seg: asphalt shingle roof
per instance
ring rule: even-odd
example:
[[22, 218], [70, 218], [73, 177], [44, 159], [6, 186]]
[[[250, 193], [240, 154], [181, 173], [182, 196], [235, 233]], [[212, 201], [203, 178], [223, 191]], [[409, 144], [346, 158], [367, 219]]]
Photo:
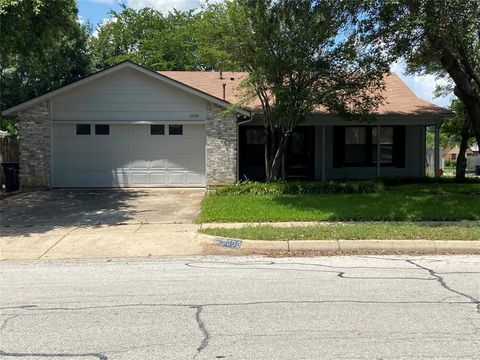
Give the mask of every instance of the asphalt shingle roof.
[[[383, 94], [385, 101], [378, 107], [377, 114], [382, 115], [440, 115], [451, 114], [448, 110], [421, 99], [416, 96], [413, 92], [400, 78], [397, 74], [392, 73], [385, 78], [386, 86]], [[231, 103], [237, 103], [241, 95], [240, 83], [249, 75], [245, 72], [223, 72], [221, 79], [219, 72], [199, 71], [159, 71], [159, 73], [170, 78], [220, 99], [223, 99], [223, 84], [226, 84], [225, 89], [225, 100]], [[255, 112], [261, 112], [260, 102], [257, 99], [247, 106]], [[325, 108], [319, 107], [314, 112], [318, 114], [329, 114]]]

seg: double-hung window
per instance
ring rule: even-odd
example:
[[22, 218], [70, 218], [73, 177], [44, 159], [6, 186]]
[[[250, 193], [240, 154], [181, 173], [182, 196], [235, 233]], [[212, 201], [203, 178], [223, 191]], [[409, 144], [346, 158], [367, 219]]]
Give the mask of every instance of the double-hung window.
[[[378, 158], [381, 166], [389, 166], [404, 167], [405, 155], [405, 126], [380, 126], [380, 129], [376, 126], [336, 126], [334, 129], [334, 167], [347, 167], [376, 166]], [[380, 152], [378, 157], [377, 155], [378, 149]]]

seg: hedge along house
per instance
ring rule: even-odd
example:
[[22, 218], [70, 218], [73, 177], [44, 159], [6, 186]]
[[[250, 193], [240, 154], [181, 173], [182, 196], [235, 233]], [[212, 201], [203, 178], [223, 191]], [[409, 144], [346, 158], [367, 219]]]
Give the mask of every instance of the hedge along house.
[[[155, 72], [128, 61], [126, 61], [56, 90], [3, 111], [2, 116], [18, 117], [20, 146], [20, 181], [22, 187], [201, 187], [227, 184], [243, 179], [262, 179], [264, 172], [264, 149], [260, 107], [254, 103], [247, 108], [232, 108], [240, 91], [239, 85], [247, 73], [232, 73], [167, 71]], [[282, 170], [288, 179], [325, 179], [368, 178], [380, 176], [409, 176], [420, 177], [425, 175], [425, 148], [426, 126], [436, 126], [437, 154], [439, 154], [438, 128], [448, 111], [417, 98], [397, 76], [393, 74], [386, 78], [385, 103], [379, 107], [377, 119], [373, 124], [346, 121], [319, 108], [314, 111], [311, 120], [297, 128], [293, 135], [283, 160]], [[435, 164], [438, 170], [439, 155]]]

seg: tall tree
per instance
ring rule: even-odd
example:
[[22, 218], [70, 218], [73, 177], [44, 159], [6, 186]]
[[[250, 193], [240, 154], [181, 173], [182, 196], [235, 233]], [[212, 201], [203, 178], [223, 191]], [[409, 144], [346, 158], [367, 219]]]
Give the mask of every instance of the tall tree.
[[376, 48], [364, 42], [362, 37], [357, 33], [359, 20], [362, 15], [352, 1], [322, 0], [297, 1], [293, 0], [234, 0], [205, 9], [202, 15], [205, 34], [199, 39], [206, 39], [199, 47], [216, 47], [207, 51], [213, 56], [217, 55], [220, 63], [233, 64], [249, 73], [248, 80], [244, 83], [246, 104], [254, 97], [259, 99], [262, 107], [265, 136], [265, 161], [267, 182], [281, 177], [280, 170], [282, 156], [294, 128], [309, 119], [315, 107], [320, 106], [347, 117], [370, 118], [372, 112], [381, 99], [380, 92], [370, 91], [383, 88], [383, 76], [388, 70], [388, 62]]
[[461, 101], [457, 99], [454, 99], [451, 104], [450, 108], [454, 113], [455, 115], [444, 122], [441, 129], [442, 134], [446, 135], [447, 142], [446, 146], [459, 146], [459, 153], [456, 162], [456, 178], [460, 180], [465, 178], [466, 168], [467, 163], [466, 158], [466, 150], [474, 141], [474, 134], [471, 122], [468, 118], [469, 115]]
[[7, 0], [0, 8], [1, 33], [0, 37], [1, 57], [0, 107], [4, 109], [79, 79], [90, 72], [90, 59], [87, 47], [88, 37], [88, 28], [78, 23], [76, 4], [74, 0], [19, 0], [15, 1]]
[[463, 102], [474, 132], [478, 144], [480, 144], [480, 0], [366, 0], [365, 12], [366, 16], [365, 27], [381, 45], [389, 50], [396, 56], [405, 58], [411, 72], [426, 73], [431, 73], [443, 76], [447, 74], [454, 83], [454, 93]]
[[127, 59], [156, 70], [200, 70], [209, 68], [197, 54], [197, 45], [195, 35], [195, 28], [198, 15], [190, 11], [186, 12], [176, 11], [164, 15], [155, 9], [147, 8], [136, 10], [123, 5], [120, 12], [112, 11], [110, 20], [98, 27], [98, 35], [91, 40], [94, 62], [97, 69], [101, 69]]

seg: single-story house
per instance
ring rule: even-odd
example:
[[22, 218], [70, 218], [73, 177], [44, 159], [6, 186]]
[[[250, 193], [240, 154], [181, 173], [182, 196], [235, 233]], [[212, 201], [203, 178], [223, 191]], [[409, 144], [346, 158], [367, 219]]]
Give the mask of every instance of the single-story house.
[[[256, 104], [243, 108], [232, 107], [239, 93], [238, 86], [247, 73], [222, 72], [153, 71], [131, 62], [125, 61], [73, 83], [3, 111], [2, 116], [19, 118], [20, 177], [21, 187], [201, 187], [228, 184], [243, 179], [261, 179], [263, 175], [263, 133], [261, 121], [261, 108]], [[376, 121], [371, 123], [346, 121], [320, 108], [315, 110], [308, 122], [298, 127], [293, 135], [283, 160], [283, 170], [288, 179], [337, 179], [370, 178], [380, 176], [406, 176], [421, 177], [425, 175], [425, 126], [438, 126], [449, 113], [444, 109], [417, 98], [396, 74], [386, 77], [385, 103], [379, 107]]]
[[[442, 155], [444, 160], [447, 161], [456, 161], [458, 157], [460, 150], [460, 146], [456, 145], [452, 147], [446, 147], [442, 149]], [[472, 145], [467, 147], [465, 154], [467, 156], [479, 156], [480, 154], [479, 148], [477, 144], [476, 143]]]

